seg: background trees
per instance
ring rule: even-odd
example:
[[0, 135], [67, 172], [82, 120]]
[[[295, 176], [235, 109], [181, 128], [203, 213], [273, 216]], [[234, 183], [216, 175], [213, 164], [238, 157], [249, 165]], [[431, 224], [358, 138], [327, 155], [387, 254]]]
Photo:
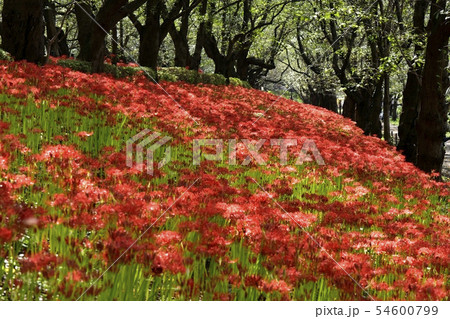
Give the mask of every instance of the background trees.
[[450, 33], [450, 17], [445, 9], [447, 2], [446, 0], [433, 0], [430, 4], [430, 16], [427, 29], [427, 44], [425, 52], [425, 63], [423, 72], [421, 92], [421, 100], [416, 127], [417, 131], [417, 163], [418, 167], [426, 171], [441, 171], [444, 153], [442, 142], [447, 131], [447, 119], [449, 107], [445, 100], [445, 94], [449, 86], [448, 63], [449, 63], [448, 48]]
[[92, 71], [98, 72], [103, 70], [103, 61], [106, 53], [105, 49], [105, 39], [107, 35], [116, 25], [120, 21], [143, 5], [147, 0], [136, 0], [132, 1], [124, 0], [104, 0], [99, 10], [95, 14], [93, 6], [81, 1], [75, 4], [75, 9], [78, 27], [78, 40], [80, 47], [79, 58], [86, 61], [92, 62]]
[[4, 0], [2, 11], [2, 46], [5, 50], [13, 55], [17, 60], [26, 59], [32, 62], [38, 63], [43, 62], [44, 54], [44, 29], [43, 18], [44, 0]]
[[69, 55], [92, 63], [93, 72], [102, 72], [104, 58], [109, 55], [114, 63], [120, 60], [127, 62], [136, 61], [155, 70], [159, 67], [176, 66], [213, 72], [247, 81], [253, 86], [322, 106], [352, 119], [368, 134], [374, 134], [390, 142], [390, 114], [398, 96], [403, 109], [400, 118], [398, 148], [403, 151], [407, 159], [427, 171], [441, 169], [448, 108], [448, 65], [449, 17], [448, 0], [378, 0], [371, 2], [360, 0], [276, 0], [272, 1], [248, 0], [80, 0], [73, 3], [67, 0], [0, 0], [2, 8], [2, 47], [17, 59], [23, 59], [42, 64], [45, 56]]

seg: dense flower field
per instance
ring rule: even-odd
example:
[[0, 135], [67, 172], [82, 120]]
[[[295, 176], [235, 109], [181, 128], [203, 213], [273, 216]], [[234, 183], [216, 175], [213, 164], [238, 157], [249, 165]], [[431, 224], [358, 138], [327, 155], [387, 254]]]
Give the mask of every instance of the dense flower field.
[[[394, 148], [374, 137], [367, 137], [349, 120], [317, 107], [297, 103], [263, 92], [231, 86], [193, 85], [182, 83], [162, 83], [162, 87], [183, 107], [178, 106], [161, 88], [142, 77], [118, 80], [104, 75], [88, 75], [53, 65], [40, 68], [31, 64], [2, 62], [0, 68], [0, 299], [9, 300], [265, 300], [448, 300], [449, 266], [449, 184], [438, 183], [406, 162]], [[219, 162], [203, 160], [199, 167], [192, 164], [192, 140], [201, 138], [248, 140], [291, 138], [314, 140], [326, 164], [307, 163], [297, 166], [293, 157], [287, 166], [280, 165], [277, 159], [280, 150], [266, 142], [260, 152], [268, 165], [240, 164], [250, 153], [239, 143], [237, 149], [237, 165], [230, 165], [226, 159]], [[151, 176], [126, 166], [125, 141], [145, 128], [171, 136], [172, 161]], [[253, 122], [275, 102], [273, 106], [258, 122]], [[300, 151], [300, 144], [289, 152]]]

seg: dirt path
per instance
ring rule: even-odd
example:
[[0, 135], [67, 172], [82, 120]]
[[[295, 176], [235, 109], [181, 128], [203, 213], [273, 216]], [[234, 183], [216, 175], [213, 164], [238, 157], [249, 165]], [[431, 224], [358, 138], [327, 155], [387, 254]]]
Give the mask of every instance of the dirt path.
[[445, 145], [445, 147], [446, 151], [443, 165], [442, 174], [445, 177], [450, 178], [450, 141], [448, 141]]

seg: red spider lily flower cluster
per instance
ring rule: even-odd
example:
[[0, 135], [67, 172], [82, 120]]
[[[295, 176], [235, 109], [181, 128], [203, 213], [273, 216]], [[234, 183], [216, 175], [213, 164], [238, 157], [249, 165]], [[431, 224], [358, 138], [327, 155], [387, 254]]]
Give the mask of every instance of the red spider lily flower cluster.
[[[30, 63], [0, 63], [0, 94], [13, 98], [23, 109], [31, 101], [38, 106], [44, 101], [53, 109], [74, 108], [81, 117], [88, 119], [101, 110], [109, 125], [120, 125], [117, 119], [123, 115], [136, 126], [152, 122], [155, 128], [173, 137], [174, 145], [185, 145], [189, 150], [194, 139], [204, 138], [248, 140], [294, 138], [300, 141], [291, 151], [299, 153], [303, 140], [313, 139], [327, 165], [283, 166], [274, 160], [266, 166], [230, 167], [207, 161], [194, 168], [176, 161], [170, 166], [178, 177], [171, 180], [164, 170], [157, 169], [153, 177], [126, 166], [125, 142], [123, 150], [105, 146], [96, 157], [83, 151], [78, 144], [69, 144], [66, 136], [54, 136], [43, 143], [34, 154], [27, 143], [26, 134], [13, 134], [7, 119], [18, 112], [6, 102], [1, 102], [0, 137], [0, 259], [17, 260], [18, 274], [42, 274], [41, 280], [49, 280], [46, 296], [75, 299], [111, 264], [116, 263], [109, 271], [118, 275], [122, 266], [135, 265], [144, 278], [172, 278], [173, 298], [200, 299], [208, 291], [214, 299], [230, 300], [249, 297], [254, 291], [276, 299], [294, 299], [300, 286], [321, 280], [343, 299], [364, 299], [362, 292], [349, 275], [375, 298], [437, 300], [448, 298], [448, 274], [450, 240], [448, 236], [449, 219], [441, 207], [448, 207], [449, 185], [436, 182], [410, 164], [392, 147], [375, 137], [365, 136], [350, 120], [315, 106], [301, 104], [263, 92], [233, 86], [193, 85], [182, 83], [161, 83], [164, 89], [141, 76], [130, 79], [117, 79], [104, 75], [88, 75], [53, 65], [38, 67]], [[95, 129], [73, 131], [81, 142], [90, 143], [96, 138]], [[264, 176], [275, 176], [264, 180], [264, 190], [254, 183], [248, 172], [257, 170]], [[267, 159], [274, 158], [280, 151], [267, 144], [259, 152]], [[106, 281], [86, 294], [93, 298], [111, 287]], [[20, 245], [29, 237], [30, 244], [14, 256], [8, 248]], [[250, 153], [237, 149], [237, 158], [242, 162]], [[256, 123], [262, 108], [267, 109], [276, 102]], [[34, 131], [29, 134], [49, 134], [42, 128]], [[187, 113], [201, 124], [195, 126]], [[228, 287], [223, 291], [214, 290], [221, 285]], [[166, 182], [152, 184], [158, 178]], [[10, 289], [23, 289], [17, 284]], [[42, 198], [38, 206], [32, 202]], [[199, 181], [189, 188], [199, 176]]]

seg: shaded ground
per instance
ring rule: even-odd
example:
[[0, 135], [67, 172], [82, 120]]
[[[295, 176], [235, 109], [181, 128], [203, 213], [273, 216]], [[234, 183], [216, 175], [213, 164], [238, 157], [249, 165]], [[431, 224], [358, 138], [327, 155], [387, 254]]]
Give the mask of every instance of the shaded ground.
[[[442, 172], [442, 175], [447, 178], [450, 178], [450, 141], [448, 141], [445, 145], [446, 152], [445, 155]], [[398, 126], [394, 125], [391, 125], [391, 134], [393, 142], [396, 144], [398, 143]]]

